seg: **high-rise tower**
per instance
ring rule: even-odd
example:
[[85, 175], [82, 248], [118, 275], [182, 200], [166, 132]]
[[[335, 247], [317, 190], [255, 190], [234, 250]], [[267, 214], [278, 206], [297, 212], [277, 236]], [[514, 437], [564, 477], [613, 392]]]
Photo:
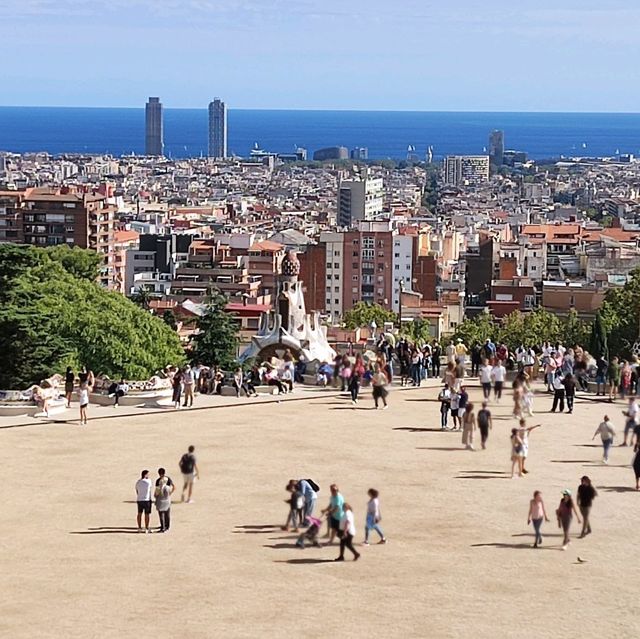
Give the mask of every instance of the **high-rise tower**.
[[227, 158], [227, 115], [226, 104], [217, 97], [209, 105], [208, 111], [209, 113], [209, 127], [208, 156], [216, 158]]
[[504, 164], [504, 152], [505, 148], [504, 137], [504, 132], [500, 130], [494, 130], [489, 137], [489, 153], [491, 166], [492, 165], [499, 168]]
[[158, 97], [149, 97], [145, 110], [146, 123], [145, 146], [145, 154], [151, 156], [163, 156], [163, 107]]

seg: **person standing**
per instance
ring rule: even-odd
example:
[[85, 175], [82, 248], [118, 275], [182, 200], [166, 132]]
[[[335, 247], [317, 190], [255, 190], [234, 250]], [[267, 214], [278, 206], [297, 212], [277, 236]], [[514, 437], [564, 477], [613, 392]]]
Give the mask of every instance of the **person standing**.
[[363, 544], [369, 546], [369, 535], [371, 530], [375, 530], [380, 538], [379, 544], [385, 544], [387, 540], [379, 524], [381, 520], [381, 515], [379, 503], [379, 492], [375, 489], [371, 488], [368, 492], [369, 500], [367, 506], [367, 511], [365, 529], [365, 538]]
[[620, 385], [620, 369], [617, 357], [613, 357], [608, 366], [607, 373], [607, 378], [609, 389], [609, 401], [612, 402], [616, 399], [618, 389]]
[[494, 366], [491, 375], [494, 382], [494, 398], [498, 403], [502, 396], [503, 385], [506, 378], [506, 369], [503, 364], [501, 360], [498, 360]]
[[614, 427], [610, 422], [608, 415], [605, 415], [603, 421], [599, 425], [594, 434], [591, 441], [599, 434], [601, 438], [603, 447], [603, 463], [607, 464], [608, 462], [610, 449], [613, 443], [616, 432]]
[[381, 370], [379, 366], [376, 366], [375, 372], [372, 379], [372, 393], [374, 401], [375, 409], [377, 409], [379, 404], [379, 400], [382, 400], [383, 404], [383, 410], [388, 409], [387, 398], [388, 392], [386, 387], [388, 382], [387, 375]]
[[461, 427], [461, 422], [459, 412], [460, 394], [453, 388], [451, 392], [450, 406], [450, 410], [453, 424], [452, 429], [454, 431]]
[[183, 486], [181, 500], [183, 503], [185, 500], [185, 492], [187, 496], [187, 504], [193, 503], [192, 496], [193, 486], [196, 479], [199, 479], [199, 471], [195, 454], [195, 446], [189, 445], [187, 453], [183, 454], [179, 462], [179, 467], [183, 477]]
[[351, 397], [352, 405], [356, 406], [359, 393], [365, 371], [364, 362], [361, 354], [356, 355], [355, 362], [353, 366], [352, 373], [349, 383], [349, 390]]
[[632, 443], [634, 450], [633, 466], [636, 482], [636, 490], [640, 490], [640, 425], [636, 425], [634, 429], [634, 433], [632, 437]]
[[471, 354], [471, 376], [474, 377], [478, 376], [481, 363], [482, 363], [482, 356], [483, 348], [481, 344], [477, 342], [475, 342], [472, 347]]
[[344, 561], [344, 554], [345, 548], [348, 548], [354, 556], [354, 561], [358, 560], [360, 555], [353, 546], [353, 540], [356, 533], [355, 522], [353, 512], [351, 507], [348, 503], [344, 503], [342, 516], [339, 524], [341, 533], [340, 544], [340, 552], [339, 557], [334, 560], [337, 561]]
[[333, 543], [336, 535], [340, 537], [342, 536], [341, 522], [342, 521], [344, 506], [344, 499], [340, 492], [338, 486], [335, 484], [331, 484], [330, 489], [331, 495], [329, 505], [321, 513], [329, 515], [329, 543]]
[[72, 394], [74, 389], [75, 375], [71, 367], [67, 367], [65, 375], [65, 395], [67, 402], [66, 408], [71, 408], [71, 404]]
[[482, 449], [486, 449], [486, 443], [488, 438], [489, 432], [492, 428], [492, 418], [491, 413], [488, 409], [488, 401], [483, 401], [481, 410], [477, 413], [477, 422], [481, 437], [481, 445]]
[[554, 393], [553, 403], [552, 405], [551, 412], [555, 412], [559, 408], [560, 413], [564, 412], [565, 396], [565, 388], [562, 377], [560, 373], [556, 373], [553, 379], [552, 386]]
[[542, 425], [540, 424], [527, 428], [525, 419], [521, 418], [519, 422], [519, 427], [518, 434], [522, 444], [522, 457], [521, 470], [522, 474], [528, 474], [529, 471], [525, 468], [529, 450], [529, 435], [534, 429], [538, 428]]
[[533, 499], [530, 500], [530, 504], [527, 523], [529, 524], [533, 523], [535, 538], [533, 546], [535, 549], [542, 543], [541, 528], [543, 520], [549, 523], [541, 492], [537, 490], [533, 494]]
[[158, 478], [155, 484], [155, 492], [154, 492], [156, 507], [159, 517], [160, 527], [159, 532], [163, 533], [169, 531], [170, 527], [170, 516], [171, 496], [175, 489], [175, 487], [171, 479], [167, 476], [164, 468], [158, 468]]
[[79, 399], [80, 419], [80, 423], [86, 425], [87, 423], [87, 412], [89, 404], [89, 392], [90, 388], [87, 382], [80, 383], [79, 392]]
[[512, 464], [511, 471], [511, 479], [514, 479], [516, 468], [517, 468], [519, 477], [523, 477], [522, 469], [523, 449], [523, 445], [518, 433], [518, 428], [512, 428], [510, 437], [511, 443], [511, 460]]
[[605, 390], [608, 373], [608, 364], [604, 357], [600, 356], [597, 360], [596, 365], [596, 375], [595, 379], [596, 385], [596, 396], [605, 395]]
[[441, 430], [448, 430], [448, 418], [451, 402], [451, 392], [449, 388], [448, 384], [444, 384], [443, 388], [440, 392], [438, 398], [440, 403], [441, 425]]
[[150, 470], [142, 470], [140, 479], [135, 484], [137, 511], [137, 520], [138, 532], [142, 534], [142, 516], [144, 513], [145, 519], [145, 531], [148, 535], [151, 532], [149, 527], [152, 501], [151, 502], [152, 484], [148, 476]]
[[583, 519], [582, 529], [580, 537], [581, 539], [592, 532], [590, 524], [590, 513], [593, 501], [597, 494], [597, 492], [593, 486], [589, 477], [585, 475], [581, 478], [581, 482], [577, 490], [577, 500], [579, 509]]
[[307, 518], [313, 514], [316, 505], [318, 488], [316, 484], [312, 485], [310, 480], [304, 479], [300, 479], [297, 483], [297, 488], [304, 498], [304, 516], [303, 520]]
[[441, 361], [442, 353], [442, 349], [440, 345], [437, 340], [434, 340], [431, 351], [431, 357], [432, 377], [437, 379], [440, 375]]
[[184, 389], [184, 400], [183, 407], [192, 407], [194, 399], [194, 393], [195, 377], [193, 371], [189, 365], [184, 368], [182, 380]]
[[181, 400], [182, 388], [182, 372], [178, 368], [174, 374], [172, 380], [172, 386], [173, 390], [172, 395], [172, 400], [174, 405], [174, 409], [179, 409]]
[[464, 412], [462, 416], [462, 443], [467, 450], [474, 450], [473, 444], [474, 434], [476, 427], [476, 417], [473, 411], [473, 404], [468, 402], [465, 406]]
[[562, 497], [558, 509], [556, 510], [556, 514], [558, 522], [558, 527], [563, 529], [564, 536], [562, 548], [565, 551], [570, 541], [570, 528], [574, 513], [579, 524], [581, 521], [571, 496], [571, 490], [565, 489], [562, 494]]

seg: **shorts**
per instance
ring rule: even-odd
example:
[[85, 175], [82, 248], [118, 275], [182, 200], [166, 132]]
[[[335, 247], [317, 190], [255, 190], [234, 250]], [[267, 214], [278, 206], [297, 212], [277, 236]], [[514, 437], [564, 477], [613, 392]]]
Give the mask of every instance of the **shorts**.
[[74, 383], [72, 382], [66, 382], [65, 385], [65, 393], [72, 393], [74, 389]]
[[190, 472], [192, 473], [183, 473], [183, 478], [184, 484], [185, 486], [192, 485], [194, 482], [195, 476], [195, 472]]
[[330, 517], [329, 522], [330, 520], [330, 527], [332, 530], [339, 531], [340, 529], [340, 520], [337, 519], [333, 517]]
[[451, 416], [454, 417], [458, 417], [459, 413], [459, 409], [451, 409]]
[[152, 504], [151, 500], [147, 501], [137, 501], [137, 504], [138, 514], [142, 514], [143, 513], [147, 514], [151, 514]]
[[87, 403], [83, 404], [80, 404], [80, 408], [82, 409], [86, 408], [89, 404]]
[[495, 381], [494, 384], [494, 390], [497, 391], [501, 391], [503, 388], [503, 382], [501, 381]]
[[596, 375], [595, 380], [596, 384], [605, 384], [605, 376], [603, 375]]

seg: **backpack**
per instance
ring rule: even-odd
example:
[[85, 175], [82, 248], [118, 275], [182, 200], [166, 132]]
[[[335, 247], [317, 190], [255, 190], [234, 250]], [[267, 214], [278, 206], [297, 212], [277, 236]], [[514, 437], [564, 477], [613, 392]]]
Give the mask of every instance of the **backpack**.
[[190, 453], [185, 453], [182, 457], [179, 463], [180, 469], [183, 474], [191, 474], [194, 470], [194, 462], [193, 457]]
[[306, 480], [314, 491], [316, 493], [320, 491], [320, 487], [311, 479], [309, 479], [307, 478]]

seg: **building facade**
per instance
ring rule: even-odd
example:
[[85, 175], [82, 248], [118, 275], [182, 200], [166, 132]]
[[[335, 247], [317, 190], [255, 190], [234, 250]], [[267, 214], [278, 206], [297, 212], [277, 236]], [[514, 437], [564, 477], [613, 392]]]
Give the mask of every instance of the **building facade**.
[[149, 156], [161, 156], [164, 154], [163, 131], [163, 106], [158, 97], [150, 97], [146, 105], [145, 112], [145, 154]]
[[208, 156], [214, 158], [223, 159], [227, 157], [227, 110], [225, 102], [216, 97], [214, 101], [209, 104], [208, 111], [209, 134], [208, 139]]
[[367, 176], [361, 179], [343, 180], [340, 184], [338, 191], [338, 200], [337, 225], [343, 227], [351, 227], [362, 221], [373, 220], [383, 212], [384, 187], [382, 178], [371, 178]]
[[490, 174], [490, 159], [488, 155], [466, 155], [464, 156], [449, 156], [445, 159], [444, 172], [445, 183], [449, 185], [458, 186], [468, 186], [478, 185], [488, 181]]
[[504, 136], [504, 132], [500, 130], [493, 130], [489, 137], [489, 152], [490, 164], [498, 168], [502, 166], [504, 162], [504, 153], [505, 149]]

